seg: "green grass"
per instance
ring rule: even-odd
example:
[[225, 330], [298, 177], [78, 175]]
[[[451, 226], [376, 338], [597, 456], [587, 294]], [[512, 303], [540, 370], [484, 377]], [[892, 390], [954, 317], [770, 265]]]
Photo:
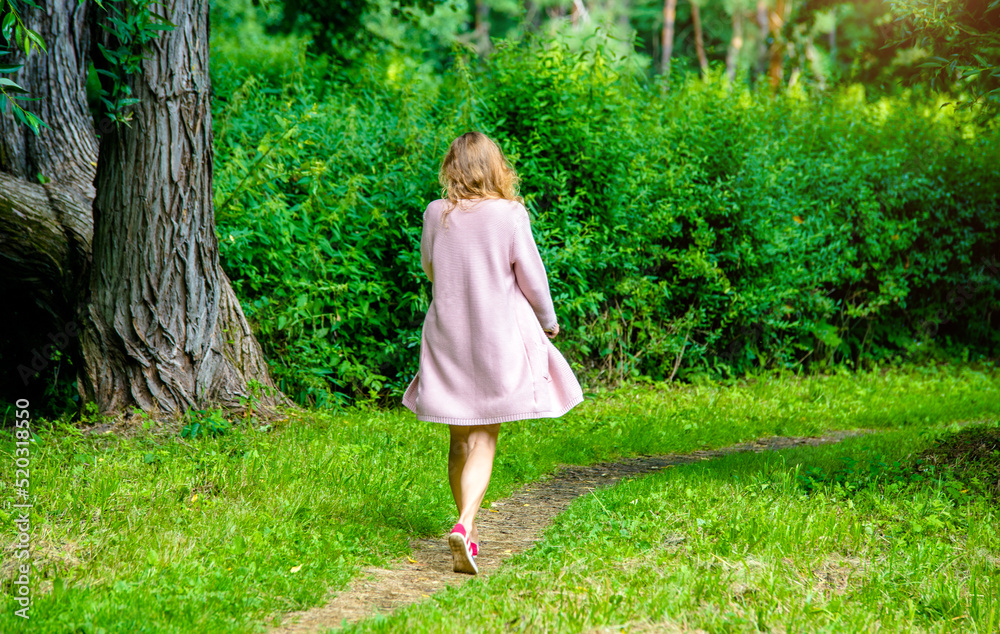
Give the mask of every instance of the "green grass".
[[[545, 632], [706, 630], [712, 632], [784, 631], [789, 632], [995, 632], [1000, 631], [1000, 512], [987, 496], [969, 494], [969, 485], [946, 472], [920, 475], [910, 468], [915, 454], [940, 432], [910, 428], [814, 448], [797, 448], [769, 454], [742, 454], [680, 467], [622, 484], [574, 502], [547, 532], [544, 541], [487, 580], [478, 580], [386, 618], [369, 620], [350, 630], [361, 632], [526, 631]], [[817, 485], [807, 473], [827, 475], [827, 482]]]
[[[362, 566], [384, 563], [405, 554], [412, 537], [439, 534], [455, 520], [445, 475], [447, 429], [441, 425], [416, 422], [406, 410], [299, 413], [265, 431], [242, 423], [217, 436], [186, 438], [153, 426], [131, 438], [82, 435], [69, 425], [38, 426], [31, 467], [33, 572], [32, 631], [47, 632], [248, 632], [271, 615], [320, 603], [328, 587], [343, 587]], [[808, 377], [761, 376], [738, 384], [631, 388], [596, 396], [559, 421], [530, 421], [504, 425], [489, 500], [505, 496], [516, 486], [552, 471], [559, 463], [588, 463], [641, 453], [681, 452], [725, 445], [766, 435], [802, 435], [849, 428], [903, 429], [914, 433], [949, 421], [1000, 416], [1000, 371], [945, 366]], [[6, 554], [0, 608], [0, 631], [16, 631], [25, 624], [13, 614], [9, 573], [13, 561]], [[0, 538], [11, 544], [16, 533], [9, 516], [0, 512]], [[12, 499], [12, 477], [0, 479], [0, 500]], [[9, 465], [14, 441], [6, 434], [0, 446]]]

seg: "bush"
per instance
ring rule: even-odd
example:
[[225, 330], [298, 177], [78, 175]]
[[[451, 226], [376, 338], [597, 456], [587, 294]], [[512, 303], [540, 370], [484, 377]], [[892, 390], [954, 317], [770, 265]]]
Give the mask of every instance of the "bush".
[[216, 203], [223, 262], [285, 393], [321, 405], [360, 395], [397, 398], [416, 370], [421, 323], [431, 290], [419, 267], [420, 220], [425, 205], [438, 196], [436, 169], [451, 139], [472, 127], [497, 137], [518, 169], [565, 333], [559, 346], [591, 382], [737, 375], [758, 368], [813, 368], [916, 355], [926, 348], [964, 349], [968, 355], [994, 355], [999, 337], [991, 322], [1000, 287], [1000, 141], [996, 130], [972, 126], [961, 114], [899, 98], [869, 103], [857, 86], [824, 97], [794, 93], [777, 97], [726, 84], [722, 78], [690, 81], [669, 94], [639, 79], [627, 63], [595, 45], [580, 52], [545, 42], [504, 43], [478, 68], [459, 54], [448, 72], [436, 79], [395, 65], [390, 73], [339, 74], [327, 66], [301, 68], [280, 86], [266, 68], [241, 71], [233, 51], [212, 69], [231, 87], [216, 104]]

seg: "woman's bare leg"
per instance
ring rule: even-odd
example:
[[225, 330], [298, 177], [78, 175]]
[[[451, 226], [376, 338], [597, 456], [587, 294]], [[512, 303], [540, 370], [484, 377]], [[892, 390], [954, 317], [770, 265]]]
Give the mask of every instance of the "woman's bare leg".
[[468, 437], [469, 427], [449, 425], [450, 433], [450, 443], [448, 463], [448, 474], [450, 487], [456, 506], [461, 514], [462, 502], [461, 476], [465, 468], [468, 452]]
[[475, 519], [490, 482], [500, 424], [471, 426], [450, 426], [451, 434], [449, 457], [449, 481], [459, 514], [459, 523], [466, 527], [470, 540], [478, 543], [478, 528], [475, 523]]

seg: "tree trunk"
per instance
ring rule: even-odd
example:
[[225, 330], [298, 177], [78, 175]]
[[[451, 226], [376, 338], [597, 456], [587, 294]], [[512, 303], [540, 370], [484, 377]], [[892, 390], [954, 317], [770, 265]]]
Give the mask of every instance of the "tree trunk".
[[[96, 178], [97, 194], [94, 204], [93, 272], [90, 285], [90, 302], [82, 337], [84, 364], [83, 388], [103, 413], [119, 412], [135, 406], [147, 411], [181, 412], [188, 408], [217, 405], [238, 410], [252, 380], [273, 388], [262, 354], [219, 262], [212, 195], [213, 140], [210, 104], [208, 0], [170, 0], [165, 8], [167, 18], [178, 27], [153, 42], [139, 73], [129, 77], [133, 96], [141, 100], [134, 106], [131, 125], [117, 127], [101, 137]], [[104, 39], [109, 36], [96, 27], [92, 37]], [[275, 402], [268, 396], [263, 405]]]
[[661, 42], [661, 73], [669, 80], [672, 53], [674, 40], [674, 34], [676, 14], [676, 0], [664, 0], [663, 11], [663, 26]]
[[530, 0], [526, 0], [525, 3], [524, 23], [526, 30], [537, 31], [540, 25], [540, 13], [538, 4]]
[[828, 34], [828, 42], [830, 53], [830, 67], [835, 76], [836, 76], [835, 72], [837, 59], [837, 13], [836, 9], [832, 9], [832, 24], [830, 32]]
[[758, 29], [758, 35], [756, 57], [756, 74], [758, 78], [767, 70], [768, 56], [768, 49], [767, 40], [769, 29], [769, 12], [766, 0], [758, 0], [756, 6], [756, 17]]
[[485, 0], [476, 0], [475, 7], [474, 37], [477, 43], [477, 49], [480, 55], [486, 55], [491, 49], [489, 16], [490, 12], [490, 8]]
[[0, 370], [0, 382], [8, 399], [41, 396], [44, 387], [32, 379], [47, 366], [53, 349], [60, 350], [78, 364], [81, 360], [76, 334], [82, 317], [80, 311], [89, 275], [93, 227], [91, 209], [98, 144], [86, 99], [87, 53], [89, 46], [85, 6], [74, 0], [47, 1], [41, 9], [20, 4], [21, 15], [26, 25], [44, 38], [49, 52], [34, 51], [26, 60], [22, 52], [15, 52], [6, 62], [24, 66], [10, 78], [39, 100], [18, 102], [48, 124], [37, 136], [8, 113], [0, 118], [0, 291], [6, 308], [0, 312], [0, 354], [7, 361]]
[[730, 82], [734, 81], [738, 70], [739, 60], [743, 44], [743, 18], [742, 11], [737, 7], [734, 11], [732, 18], [732, 35], [727, 54], [726, 68], [727, 76]]
[[692, 0], [691, 5], [693, 25], [695, 38], [696, 52], [703, 78], [707, 75], [709, 68], [703, 40], [703, 32], [700, 13], [700, 8], [697, 2]]
[[783, 77], [783, 64], [785, 53], [785, 43], [782, 37], [782, 32], [784, 24], [786, 4], [785, 0], [776, 0], [775, 8], [770, 12], [769, 21], [769, 26], [772, 39], [769, 52], [770, 59], [768, 69], [769, 84], [773, 90], [777, 90], [781, 85]]

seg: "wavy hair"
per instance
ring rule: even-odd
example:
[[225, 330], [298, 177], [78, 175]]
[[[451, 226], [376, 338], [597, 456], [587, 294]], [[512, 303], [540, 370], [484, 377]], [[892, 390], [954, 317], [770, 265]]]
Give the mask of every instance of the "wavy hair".
[[466, 132], [454, 140], [443, 160], [439, 173], [439, 182], [442, 187], [442, 197], [452, 203], [446, 207], [442, 215], [442, 222], [446, 221], [448, 215], [461, 201], [475, 198], [492, 199], [506, 199], [524, 203], [522, 198], [518, 193], [519, 177], [497, 144], [482, 132]]

